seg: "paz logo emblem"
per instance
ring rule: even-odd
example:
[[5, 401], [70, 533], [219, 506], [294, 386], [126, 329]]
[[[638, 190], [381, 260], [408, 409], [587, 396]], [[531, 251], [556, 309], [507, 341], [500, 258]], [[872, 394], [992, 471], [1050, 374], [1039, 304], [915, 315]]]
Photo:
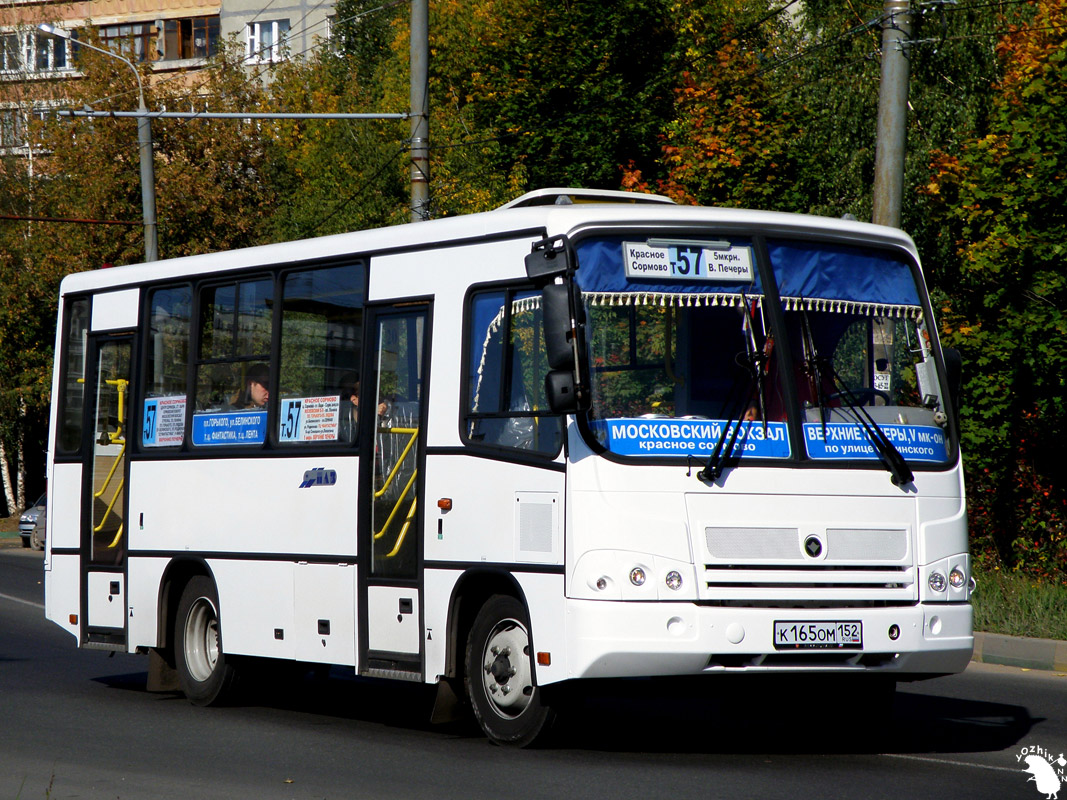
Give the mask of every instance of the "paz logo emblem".
[[809, 557], [814, 558], [818, 558], [821, 554], [823, 550], [823, 545], [820, 539], [813, 535], [807, 537], [804, 542], [804, 550]]

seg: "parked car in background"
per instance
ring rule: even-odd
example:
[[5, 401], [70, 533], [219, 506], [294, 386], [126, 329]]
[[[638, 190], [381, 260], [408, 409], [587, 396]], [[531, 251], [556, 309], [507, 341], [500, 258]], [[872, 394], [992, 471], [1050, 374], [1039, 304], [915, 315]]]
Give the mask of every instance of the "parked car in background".
[[[31, 545], [37, 549], [43, 549], [45, 540], [45, 524], [46, 492], [31, 506], [24, 511], [20, 518], [19, 529], [23, 547], [30, 547]], [[37, 529], [40, 522], [40, 530]]]

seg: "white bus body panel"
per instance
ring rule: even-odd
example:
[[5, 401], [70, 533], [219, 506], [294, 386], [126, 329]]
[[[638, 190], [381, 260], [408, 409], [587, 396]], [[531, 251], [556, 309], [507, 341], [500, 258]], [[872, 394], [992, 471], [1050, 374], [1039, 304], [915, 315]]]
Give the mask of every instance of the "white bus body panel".
[[295, 565], [294, 578], [295, 617], [294, 622], [295, 658], [306, 662], [351, 665], [356, 665], [356, 568], [354, 564], [312, 564], [303, 563]]
[[368, 591], [368, 645], [371, 650], [402, 654], [418, 654], [421, 637], [419, 617], [419, 592], [415, 587], [369, 586]]
[[91, 331], [96, 331], [131, 329], [137, 327], [139, 319], [139, 310], [140, 289], [127, 289], [118, 291], [100, 293], [93, 296], [91, 315]]
[[50, 548], [77, 548], [80, 544], [80, 525], [83, 470], [82, 465], [77, 463], [63, 463], [53, 465], [49, 482], [47, 542]]
[[123, 574], [112, 572], [103, 573], [90, 571], [87, 576], [88, 600], [87, 622], [90, 627], [124, 628], [126, 612], [126, 598], [124, 588], [125, 581]]
[[[45, 616], [80, 641], [81, 629], [79, 622], [81, 606], [80, 590], [81, 586], [81, 568], [80, 555], [51, 555], [49, 567], [45, 574], [46, 587], [45, 598]], [[71, 622], [72, 614], [75, 622]]]

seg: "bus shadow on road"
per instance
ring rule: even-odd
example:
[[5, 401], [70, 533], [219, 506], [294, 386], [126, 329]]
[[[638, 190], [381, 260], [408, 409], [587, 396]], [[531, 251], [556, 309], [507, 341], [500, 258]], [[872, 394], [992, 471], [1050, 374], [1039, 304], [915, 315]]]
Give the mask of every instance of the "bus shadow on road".
[[[561, 711], [549, 747], [577, 750], [644, 753], [833, 754], [881, 753], [924, 754], [1002, 751], [1020, 742], [1040, 720], [1022, 706], [907, 691], [906, 683], [892, 696], [874, 697], [858, 695], [839, 677], [808, 676], [790, 680], [769, 676], [724, 676], [707, 679], [581, 681], [554, 695]], [[440, 726], [429, 722], [436, 690], [432, 686], [359, 678], [336, 666], [333, 670], [291, 669], [255, 674], [232, 704], [234, 709], [251, 708], [322, 716], [357, 725], [371, 725], [451, 737], [482, 737], [471, 717]], [[145, 674], [133, 673], [97, 678], [110, 688], [145, 692]], [[159, 699], [185, 702], [179, 693], [162, 693]]]
[[728, 676], [700, 681], [652, 681], [602, 686], [576, 700], [562, 720], [561, 741], [573, 747], [608, 751], [807, 754], [994, 752], [1009, 748], [1023, 738], [1040, 719], [1032, 717], [1025, 707], [983, 701], [909, 692], [905, 683], [895, 694], [876, 697], [852, 692], [837, 676], [823, 679], [810, 676], [783, 681], [770, 676]]

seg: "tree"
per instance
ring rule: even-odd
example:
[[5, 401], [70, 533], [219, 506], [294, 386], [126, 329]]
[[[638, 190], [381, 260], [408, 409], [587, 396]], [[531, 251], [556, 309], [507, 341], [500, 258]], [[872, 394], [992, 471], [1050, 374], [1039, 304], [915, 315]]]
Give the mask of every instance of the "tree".
[[1067, 13], [1065, 0], [1041, 0], [1032, 21], [1002, 36], [997, 50], [1005, 70], [993, 96], [986, 132], [967, 141], [958, 153], [940, 152], [934, 160], [934, 173], [925, 191], [948, 230], [955, 257], [951, 269], [952, 290], [945, 292], [942, 305], [945, 340], [961, 350], [967, 366], [963, 442], [971, 461], [972, 522], [987, 557], [997, 556], [1005, 564], [1040, 574], [1062, 574], [1067, 558], [1067, 529], [1063, 518], [1067, 497], [1059, 479], [1067, 437], [1067, 279], [1064, 269], [1067, 245], [1067, 154], [1062, 146], [1067, 136], [1067, 32], [1061, 24]]
[[[0, 421], [4, 453], [13, 463], [0, 466], [21, 476], [27, 471], [21, 453], [35, 466], [44, 447], [59, 280], [71, 272], [142, 260], [144, 252], [136, 120], [28, 116], [27, 148], [0, 158], [0, 191], [3, 213], [13, 216], [97, 220], [95, 224], [24, 222], [0, 224]], [[160, 252], [165, 257], [226, 249], [263, 241], [263, 211], [273, 205], [270, 187], [260, 179], [265, 152], [256, 129], [230, 121], [153, 120]], [[213, 110], [247, 110], [259, 104], [260, 83], [248, 79], [235, 52], [230, 49], [203, 72], [152, 81], [144, 74], [148, 108], [185, 108], [209, 102]], [[25, 101], [27, 108], [51, 98], [68, 106], [131, 110], [137, 106], [136, 81], [127, 64], [82, 48], [76, 57], [81, 78], [51, 85]]]
[[790, 149], [798, 131], [789, 111], [775, 102], [774, 88], [766, 79], [764, 65], [772, 52], [796, 34], [788, 25], [768, 14], [767, 3], [738, 0], [731, 2], [675, 2], [670, 17], [677, 22], [674, 37], [680, 49], [676, 59], [682, 66], [674, 93], [673, 115], [662, 131], [661, 178], [652, 182], [632, 163], [627, 170], [623, 185], [632, 189], [661, 191], [679, 202], [712, 205], [763, 207], [796, 205], [790, 197], [797, 156]]

